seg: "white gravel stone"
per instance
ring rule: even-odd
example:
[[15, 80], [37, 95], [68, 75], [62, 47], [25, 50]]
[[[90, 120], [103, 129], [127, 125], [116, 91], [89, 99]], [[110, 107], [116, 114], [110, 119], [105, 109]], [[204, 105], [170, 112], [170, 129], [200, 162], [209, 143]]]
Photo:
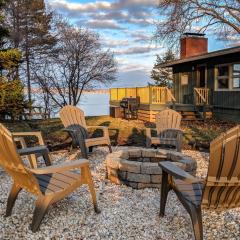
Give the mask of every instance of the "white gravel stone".
[[[87, 187], [81, 187], [69, 196], [53, 206], [45, 217], [38, 232], [34, 234], [28, 229], [31, 223], [34, 206], [34, 197], [30, 194], [24, 191], [20, 193], [15, 205], [12, 216], [7, 218], [4, 217], [6, 206], [7, 196], [9, 192], [12, 181], [6, 173], [0, 171], [0, 239], [47, 239], [51, 240], [66, 239], [97, 240], [174, 240], [178, 239], [185, 240], [189, 240], [193, 239], [191, 223], [189, 216], [178, 200], [175, 194], [171, 191], [168, 198], [165, 217], [159, 219], [159, 204], [160, 198], [158, 189], [149, 189], [135, 190], [130, 187], [116, 185], [105, 179], [105, 170], [104, 159], [109, 150], [103, 147], [95, 148], [89, 158], [96, 189], [98, 193], [98, 202], [101, 210], [101, 214], [95, 214], [90, 199], [90, 195]], [[240, 240], [240, 208], [221, 212], [212, 211], [203, 209], [203, 217], [204, 239], [210, 240], [217, 239], [223, 239]], [[194, 151], [183, 151], [183, 153], [194, 158], [198, 163], [197, 176], [201, 177], [205, 177], [207, 173], [208, 161], [208, 154]], [[63, 151], [53, 155], [54, 163], [61, 162], [69, 154]], [[122, 150], [119, 146], [113, 150]]]

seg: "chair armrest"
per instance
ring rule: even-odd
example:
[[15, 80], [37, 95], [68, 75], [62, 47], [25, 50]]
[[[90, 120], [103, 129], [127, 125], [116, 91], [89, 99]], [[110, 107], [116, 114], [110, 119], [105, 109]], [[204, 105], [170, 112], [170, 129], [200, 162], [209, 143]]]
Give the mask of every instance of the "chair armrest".
[[162, 170], [166, 172], [170, 175], [178, 179], [183, 180], [183, 181], [191, 184], [194, 183], [200, 183], [204, 181], [201, 179], [196, 178], [191, 175], [174, 164], [172, 162], [168, 161], [163, 161], [159, 163], [159, 165], [162, 169]]
[[87, 166], [89, 166], [89, 161], [86, 159], [79, 159], [79, 160], [68, 162], [63, 163], [58, 165], [45, 167], [36, 169], [32, 169], [28, 168], [28, 172], [29, 171], [35, 174], [47, 174], [63, 172], [70, 170], [77, 169]]
[[146, 128], [146, 137], [152, 138], [150, 137], [152, 137], [151, 132], [152, 130], [157, 131], [157, 129], [155, 128]]
[[44, 145], [44, 141], [42, 135], [43, 134], [39, 131], [37, 132], [13, 132], [12, 134], [13, 138], [18, 137], [33, 136], [37, 137], [38, 141], [40, 145]]
[[146, 128], [146, 137], [151, 138], [151, 128]]
[[152, 137], [151, 131], [154, 130], [156, 131], [156, 128], [146, 128], [146, 147], [149, 148], [151, 147], [152, 141], [151, 139]]
[[87, 128], [86, 126], [87, 130], [93, 128], [98, 129], [102, 129], [103, 131], [103, 135], [104, 137], [109, 136], [108, 129], [108, 127], [104, 126], [87, 126]]
[[163, 132], [174, 132], [178, 134], [183, 134], [183, 131], [181, 129], [169, 128], [167, 129], [165, 129], [161, 132], [165, 133]]
[[22, 156], [34, 154], [42, 154], [49, 153], [49, 151], [47, 147], [48, 146], [43, 145], [39, 145], [41, 146], [31, 147], [19, 149], [17, 151], [20, 156]]
[[104, 130], [109, 128], [105, 126], [88, 126], [85, 128], [89, 129], [93, 128], [97, 129], [101, 129]]
[[168, 138], [169, 136], [171, 137], [175, 136], [178, 140], [178, 141], [182, 141], [183, 133], [184, 132], [180, 129], [172, 128], [166, 128], [168, 129], [164, 129], [161, 133], [160, 131], [159, 137], [165, 139], [163, 138]]

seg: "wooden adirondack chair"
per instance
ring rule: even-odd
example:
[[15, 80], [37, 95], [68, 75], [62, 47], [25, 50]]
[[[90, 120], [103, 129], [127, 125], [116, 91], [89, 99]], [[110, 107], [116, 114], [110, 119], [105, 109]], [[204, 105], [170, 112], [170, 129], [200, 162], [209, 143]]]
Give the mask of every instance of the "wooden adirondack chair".
[[166, 202], [168, 193], [170, 189], [173, 189], [179, 199], [190, 215], [192, 222], [195, 238], [197, 240], [202, 240], [203, 238], [202, 216], [201, 211], [201, 206], [208, 208], [223, 210], [223, 209], [230, 208], [240, 207], [240, 125], [223, 134], [213, 141], [211, 142], [210, 149], [210, 161], [206, 180], [197, 179], [176, 166], [172, 163], [167, 161], [158, 163], [163, 168], [161, 195], [160, 216], [164, 216]]
[[[112, 152], [111, 144], [108, 131], [108, 128], [103, 126], [87, 126], [86, 123], [83, 111], [75, 106], [68, 105], [64, 107], [63, 107], [60, 112], [60, 117], [63, 124], [65, 128], [65, 130], [69, 132], [72, 138], [74, 143], [78, 146], [79, 146], [84, 157], [87, 158], [87, 153], [86, 148], [89, 148], [94, 146], [105, 145], [109, 147], [109, 151]], [[103, 136], [101, 137], [93, 138], [89, 138], [88, 132], [87, 130], [92, 128], [95, 129], [102, 129], [103, 131]]]
[[[96, 196], [93, 182], [89, 168], [89, 162], [85, 159], [64, 163], [60, 165], [35, 169], [31, 169], [24, 166], [21, 158], [18, 153], [11, 133], [0, 123], [0, 164], [13, 179], [13, 183], [11, 191], [8, 198], [7, 205], [6, 216], [10, 216], [16, 199], [20, 191], [23, 189], [31, 193], [37, 197], [35, 210], [33, 216], [31, 228], [33, 232], [37, 231], [43, 218], [47, 211], [50, 205], [62, 199], [83, 184], [88, 184], [91, 193], [95, 211], [99, 212], [97, 205]], [[80, 169], [80, 173], [73, 172], [72, 169]]]
[[170, 109], [166, 109], [156, 114], [156, 129], [157, 133], [157, 137], [152, 137], [151, 132], [154, 129], [148, 128], [146, 130], [146, 145], [149, 149], [152, 145], [157, 145], [161, 144], [170, 145], [176, 147], [177, 151], [181, 152], [182, 138], [182, 131], [180, 130], [181, 116], [179, 113], [175, 111]]

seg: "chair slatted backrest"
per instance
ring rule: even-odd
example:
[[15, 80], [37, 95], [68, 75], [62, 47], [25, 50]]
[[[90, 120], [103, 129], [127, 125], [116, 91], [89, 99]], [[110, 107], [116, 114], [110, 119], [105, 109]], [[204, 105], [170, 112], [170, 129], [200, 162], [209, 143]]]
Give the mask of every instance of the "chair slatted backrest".
[[25, 168], [21, 158], [18, 154], [17, 151], [12, 135], [1, 123], [0, 126], [0, 164], [9, 175], [13, 178], [14, 182], [20, 186], [24, 189], [34, 194], [41, 194], [38, 183], [36, 179], [31, 172], [30, 172]]
[[180, 129], [180, 125], [182, 117], [179, 113], [171, 109], [166, 109], [156, 114], [156, 121], [157, 133], [159, 134], [165, 130], [168, 129]]
[[61, 121], [62, 121], [65, 128], [66, 128], [72, 125], [80, 125], [85, 128], [86, 128], [87, 125], [86, 124], [84, 113], [82, 110], [74, 106], [68, 105], [62, 108], [59, 114], [60, 114]]
[[210, 147], [210, 162], [209, 164], [207, 180], [204, 191], [202, 204], [207, 207], [212, 208], [223, 207], [225, 208], [240, 207], [240, 125], [229, 130], [211, 142]]

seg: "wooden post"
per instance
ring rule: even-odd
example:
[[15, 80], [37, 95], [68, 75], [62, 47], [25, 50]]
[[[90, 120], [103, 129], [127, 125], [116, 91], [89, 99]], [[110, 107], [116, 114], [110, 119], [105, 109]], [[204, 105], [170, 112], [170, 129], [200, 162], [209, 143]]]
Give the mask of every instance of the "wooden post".
[[194, 104], [196, 107], [197, 103], [197, 98], [196, 89], [194, 87]]
[[168, 101], [168, 90], [166, 86], [165, 89], [165, 105]]
[[206, 120], [206, 101], [204, 101], [203, 109], [203, 113], [204, 123]]
[[149, 104], [152, 104], [152, 87], [150, 86], [148, 87], [149, 95]]

